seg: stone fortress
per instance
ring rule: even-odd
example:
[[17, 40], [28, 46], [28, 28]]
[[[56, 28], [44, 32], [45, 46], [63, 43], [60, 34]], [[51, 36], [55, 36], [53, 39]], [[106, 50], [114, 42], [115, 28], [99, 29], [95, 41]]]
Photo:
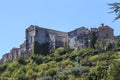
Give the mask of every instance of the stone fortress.
[[17, 60], [15, 59], [19, 56], [28, 57], [28, 56], [31, 52], [32, 50], [32, 46], [34, 42], [39, 42], [41, 44], [47, 42], [49, 42], [51, 50], [54, 50], [59, 47], [65, 47], [66, 43], [67, 44], [71, 47], [75, 49], [82, 48], [86, 47], [87, 45], [90, 41], [91, 32], [95, 32], [97, 37], [98, 38], [102, 38], [109, 39], [113, 40], [115, 38], [114, 34], [114, 30], [110, 27], [106, 25], [102, 24], [99, 28], [91, 28], [91, 30], [88, 29], [84, 27], [81, 27], [69, 32], [63, 32], [55, 30], [48, 29], [40, 27], [34, 25], [30, 25], [30, 27], [26, 29], [26, 38], [23, 44], [20, 45], [20, 48], [14, 48], [8, 53], [4, 54], [1, 60], [2, 63], [5, 63], [8, 58], [12, 60]]

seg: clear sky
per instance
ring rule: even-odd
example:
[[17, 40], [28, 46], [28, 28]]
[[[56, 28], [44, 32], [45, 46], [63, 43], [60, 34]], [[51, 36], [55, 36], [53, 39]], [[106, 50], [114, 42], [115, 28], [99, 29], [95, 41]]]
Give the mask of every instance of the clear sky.
[[54, 29], [67, 32], [79, 27], [84, 26], [88, 28], [94, 27], [98, 27], [103, 23], [110, 26], [114, 29], [115, 33], [115, 35], [119, 35], [120, 34], [119, 30], [120, 24], [120, 20], [113, 22], [112, 22], [115, 16], [114, 14], [108, 14], [109, 10], [109, 6], [106, 4], [109, 3], [118, 1], [120, 0], [0, 0], [0, 57], [1, 59], [2, 55], [10, 51], [11, 48], [12, 50], [12, 47], [19, 47], [20, 43], [21, 45], [25, 39], [25, 29], [29, 27], [30, 24], [36, 25], [47, 28]]

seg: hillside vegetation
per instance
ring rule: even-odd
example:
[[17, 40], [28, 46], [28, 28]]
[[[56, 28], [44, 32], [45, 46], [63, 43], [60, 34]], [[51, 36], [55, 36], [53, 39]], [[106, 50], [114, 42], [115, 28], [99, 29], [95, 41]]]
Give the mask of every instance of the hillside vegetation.
[[117, 42], [116, 46], [112, 44], [108, 44], [106, 50], [103, 49], [104, 46], [101, 44], [98, 43], [96, 44], [100, 46], [97, 46], [95, 49], [90, 47], [77, 50], [75, 50], [69, 47], [64, 48], [62, 47], [58, 48], [54, 51], [52, 51], [48, 54], [44, 55], [42, 54], [36, 54], [32, 53], [29, 58], [25, 58], [21, 56], [15, 61], [11, 61], [9, 58], [5, 64], [1, 64], [0, 69], [0, 80], [120, 80], [120, 49], [118, 44]]

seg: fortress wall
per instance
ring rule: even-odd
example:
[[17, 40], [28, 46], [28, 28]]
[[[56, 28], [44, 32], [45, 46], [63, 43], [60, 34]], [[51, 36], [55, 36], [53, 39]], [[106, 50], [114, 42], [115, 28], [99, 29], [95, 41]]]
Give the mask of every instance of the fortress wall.
[[4, 63], [5, 63], [8, 58], [12, 59], [13, 60], [17, 60], [15, 59], [19, 56], [28, 57], [28, 56], [31, 52], [32, 48], [32, 44], [36, 41], [40, 43], [41, 44], [47, 42], [51, 43], [50, 44], [50, 46], [51, 50], [55, 50], [55, 48], [61, 47], [65, 47], [66, 44], [70, 45], [69, 46], [74, 48], [75, 49], [82, 48], [86, 47], [89, 43], [90, 38], [91, 34], [92, 31], [96, 32], [96, 36], [99, 38], [110, 39], [112, 40], [117, 37], [114, 36], [114, 30], [108, 26], [105, 26], [103, 25], [98, 28], [91, 28], [91, 30], [87, 29], [88, 28], [82, 27], [78, 28], [72, 31], [67, 33], [65, 32], [54, 30], [44, 28], [32, 25], [29, 25], [31, 26], [26, 29], [26, 39], [23, 44], [20, 45], [20, 48], [14, 48], [8, 53], [4, 55], [3, 56], [1, 60], [3, 64]]

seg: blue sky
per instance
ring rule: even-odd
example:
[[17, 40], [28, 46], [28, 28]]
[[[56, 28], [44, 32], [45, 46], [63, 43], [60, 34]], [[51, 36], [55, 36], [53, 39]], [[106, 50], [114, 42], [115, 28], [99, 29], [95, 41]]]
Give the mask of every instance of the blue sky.
[[31, 24], [36, 25], [47, 28], [54, 29], [67, 32], [79, 27], [84, 26], [88, 28], [94, 27], [98, 27], [103, 23], [110, 26], [114, 29], [115, 33], [115, 35], [119, 35], [120, 34], [119, 30], [120, 24], [120, 20], [113, 22], [112, 22], [115, 16], [114, 14], [108, 14], [109, 10], [109, 5], [108, 7], [107, 3], [116, 2], [120, 0], [0, 0], [0, 42], [0, 57], [1, 59], [2, 55], [8, 52], [9, 52], [12, 47], [19, 47], [19, 46], [25, 39], [25, 29], [31, 25]]

